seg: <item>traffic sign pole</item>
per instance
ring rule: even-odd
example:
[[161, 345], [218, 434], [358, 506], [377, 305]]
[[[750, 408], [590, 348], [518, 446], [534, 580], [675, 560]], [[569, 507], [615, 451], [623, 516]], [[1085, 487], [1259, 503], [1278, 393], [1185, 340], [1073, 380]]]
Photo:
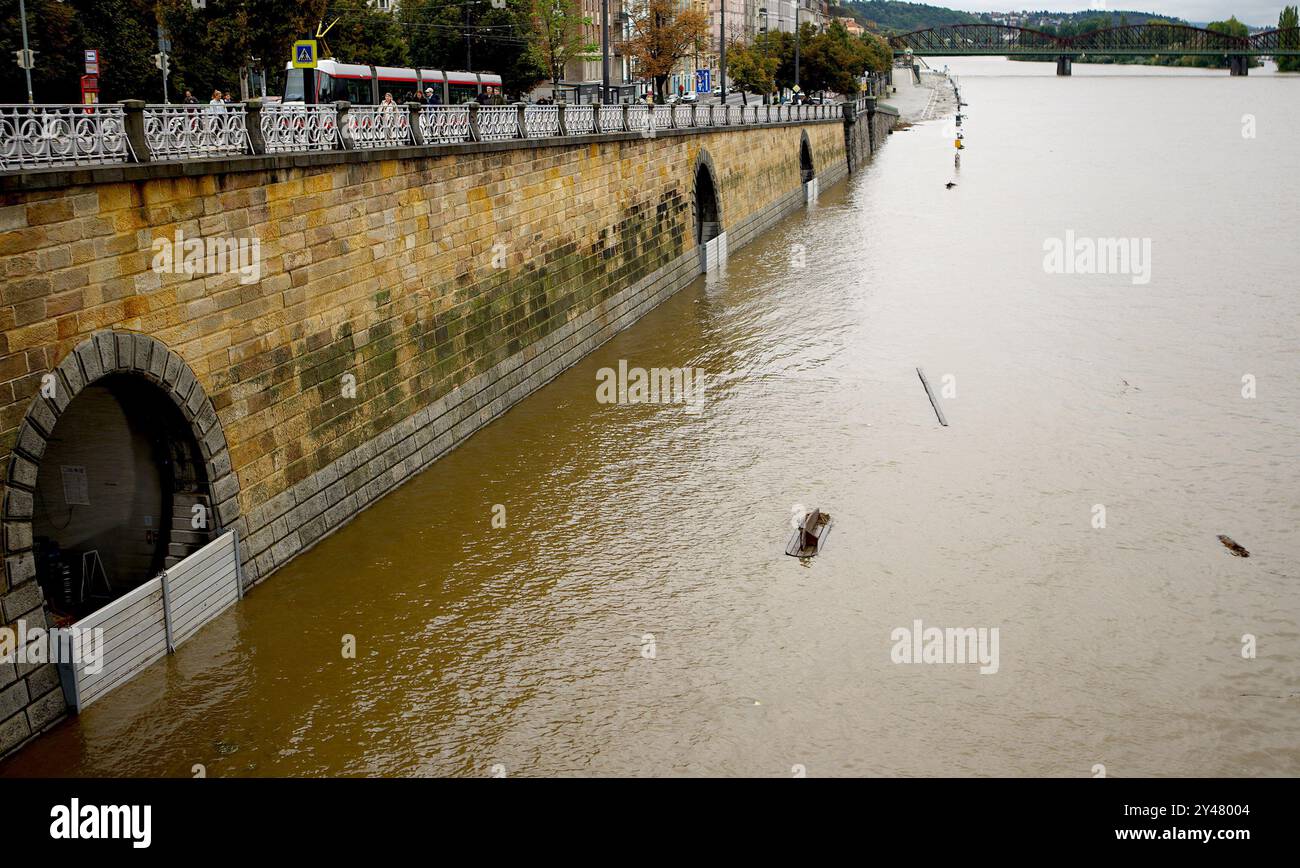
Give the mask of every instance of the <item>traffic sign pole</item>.
[[304, 105], [310, 105], [316, 103], [315, 82], [315, 71], [317, 67], [318, 55], [318, 49], [316, 40], [296, 40], [293, 46], [292, 62], [293, 68], [303, 69], [304, 91]]

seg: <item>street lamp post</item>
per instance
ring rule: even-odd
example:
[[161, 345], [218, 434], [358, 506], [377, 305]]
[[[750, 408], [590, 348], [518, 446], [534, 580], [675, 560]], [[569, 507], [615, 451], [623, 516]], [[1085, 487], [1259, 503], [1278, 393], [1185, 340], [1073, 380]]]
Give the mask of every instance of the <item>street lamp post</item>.
[[794, 35], [795, 39], [794, 72], [794, 92], [796, 96], [799, 91], [800, 63], [800, 40], [799, 13], [802, 7], [802, 0], [796, 0], [794, 21], [795, 25]]
[[[768, 11], [766, 7], [760, 7], [758, 11], [764, 18], [763, 34], [770, 34], [770, 24]], [[764, 93], [763, 100], [765, 104], [769, 104], [770, 98], [770, 93]], [[766, 59], [767, 49], [767, 44], [765, 39], [763, 51], [764, 58]]]
[[466, 51], [466, 71], [472, 73], [472, 49], [470, 23], [470, 3], [465, 3], [465, 29]]
[[726, 46], [725, 23], [725, 8], [727, 0], [720, 0], [719, 4], [720, 16], [720, 28], [719, 32], [720, 42], [720, 91], [721, 103], [725, 105], [727, 100], [726, 89]]
[[610, 88], [609, 22], [609, 0], [602, 0], [602, 102], [609, 102]]
[[31, 57], [29, 49], [25, 5], [24, 0], [20, 0], [20, 10], [23, 53], [28, 101], [29, 105], [34, 103], [33, 89], [32, 85], [31, 70], [32, 63], [29, 58]]

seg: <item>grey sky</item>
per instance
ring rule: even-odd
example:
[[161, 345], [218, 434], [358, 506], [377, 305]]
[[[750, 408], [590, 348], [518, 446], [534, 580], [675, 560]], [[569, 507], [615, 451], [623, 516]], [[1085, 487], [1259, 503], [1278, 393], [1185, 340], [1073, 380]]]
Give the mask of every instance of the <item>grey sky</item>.
[[1131, 2], [1117, 2], [1113, 0], [1085, 0], [1073, 2], [1052, 2], [1048, 0], [1033, 0], [1017, 3], [1006, 0], [924, 0], [935, 5], [975, 12], [1029, 9], [1033, 10], [1044, 9], [1068, 12], [1087, 10], [1099, 4], [1110, 10], [1127, 9], [1157, 13], [1192, 21], [1205, 21], [1222, 20], [1234, 15], [1247, 24], [1261, 26], [1275, 26], [1284, 3], [1267, 0], [1135, 0]]

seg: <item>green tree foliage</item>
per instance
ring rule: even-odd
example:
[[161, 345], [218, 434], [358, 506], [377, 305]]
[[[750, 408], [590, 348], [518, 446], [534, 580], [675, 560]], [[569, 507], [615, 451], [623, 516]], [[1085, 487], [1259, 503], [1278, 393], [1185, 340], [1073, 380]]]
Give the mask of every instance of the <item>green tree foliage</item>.
[[806, 68], [802, 84], [805, 90], [814, 92], [829, 91], [850, 96], [858, 94], [860, 77], [868, 70], [871, 60], [867, 44], [864, 40], [852, 38], [840, 22], [833, 22], [827, 29], [810, 40], [805, 58]]
[[[1293, 50], [1300, 50], [1300, 22], [1300, 17], [1297, 6], [1288, 6], [1283, 8], [1279, 16], [1278, 29], [1289, 32], [1281, 34], [1280, 39], [1281, 46]], [[1280, 72], [1300, 71], [1300, 56], [1280, 56], [1276, 58], [1277, 65]]]
[[779, 63], [779, 57], [765, 52], [759, 44], [748, 45], [734, 41], [727, 49], [727, 70], [729, 79], [734, 87], [744, 94], [772, 94], [776, 89], [775, 76]]
[[178, 99], [185, 89], [190, 89], [201, 102], [206, 102], [214, 89], [239, 95], [240, 69], [254, 57], [268, 74], [268, 90], [279, 90], [294, 40], [313, 36], [326, 7], [325, 2], [286, 3], [281, 0], [226, 0], [208, 3], [205, 9], [195, 9], [189, 0], [162, 0], [158, 5], [163, 24], [172, 42], [170, 87], [173, 99]]
[[215, 88], [238, 95], [240, 70], [253, 57], [268, 74], [268, 91], [279, 91], [294, 40], [315, 37], [322, 24], [330, 29], [320, 41], [320, 56], [356, 63], [399, 66], [406, 64], [408, 49], [401, 25], [393, 15], [368, 5], [364, 0], [211, 0], [204, 9], [194, 9], [190, 0], [159, 0], [163, 23], [172, 41], [173, 94], [187, 87], [203, 102]]
[[[505, 0], [502, 9], [486, 2], [467, 5], [459, 0], [404, 0], [397, 15], [374, 8], [364, 0], [209, 0], [205, 9], [194, 9], [188, 0], [27, 0], [29, 43], [38, 53], [32, 81], [37, 102], [79, 102], [83, 48], [98, 48], [101, 55], [101, 101], [110, 102], [133, 97], [159, 103], [163, 98], [162, 78], [153, 61], [160, 23], [171, 40], [169, 93], [177, 101], [187, 87], [203, 102], [215, 88], [238, 95], [241, 70], [252, 57], [267, 71], [269, 91], [280, 91], [293, 40], [315, 37], [319, 24], [332, 25], [321, 42], [322, 56], [358, 63], [432, 68], [489, 70], [501, 74], [506, 91], [516, 94], [530, 89], [545, 74], [526, 52], [527, 8], [532, 0]], [[0, 0], [0, 49], [10, 53], [22, 47], [18, 0]], [[0, 102], [26, 102], [24, 74], [8, 53], [0, 58]], [[471, 34], [473, 61], [466, 59], [466, 28]]]
[[[390, 12], [383, 11], [363, 0], [329, 0], [325, 13], [326, 25], [337, 20], [323, 39], [324, 45], [323, 56], [335, 58], [346, 62], [390, 66], [408, 66], [409, 49], [400, 20]], [[288, 45], [283, 56], [288, 57]]]
[[[49, 0], [30, 0], [26, 3], [29, 47], [38, 52], [32, 72], [33, 88], [36, 102], [61, 103], [80, 101], [79, 76], [84, 73], [81, 49], [102, 47], [86, 43], [72, 5]], [[22, 48], [21, 23], [18, 0], [0, 0], [0, 103], [26, 103], [27, 95], [24, 70], [16, 65], [14, 52]]]
[[708, 19], [702, 10], [671, 0], [646, 0], [645, 4], [632, 19], [630, 37], [624, 42], [624, 49], [631, 58], [640, 75], [653, 82], [657, 99], [662, 101], [666, 96], [668, 78], [678, 61], [704, 43], [708, 36]]
[[[885, 72], [892, 64], [892, 50], [885, 39], [875, 34], [867, 33], [855, 39], [840, 23], [836, 22], [819, 34], [811, 24], [804, 23], [800, 29], [800, 88], [806, 92], [832, 91], [844, 95], [857, 95], [859, 78], [869, 72]], [[774, 83], [779, 90], [791, 89], [794, 83], [794, 34], [774, 31], [757, 35], [752, 47], [755, 52], [775, 60]]]
[[545, 70], [552, 83], [554, 93], [558, 96], [558, 85], [564, 75], [565, 68], [571, 60], [590, 58], [598, 47], [586, 40], [584, 28], [590, 25], [591, 19], [583, 16], [580, 0], [531, 0], [528, 11], [529, 28], [527, 32], [529, 56]]
[[[469, 6], [468, 24], [465, 4], [451, 0], [405, 0], [400, 7], [400, 14], [410, 47], [410, 63], [423, 68], [446, 70], [487, 70], [501, 75], [506, 95], [518, 96], [529, 91], [547, 76], [545, 70], [529, 55], [524, 31], [531, 0], [507, 0], [501, 8], [486, 3]], [[467, 28], [471, 39], [466, 40]]]

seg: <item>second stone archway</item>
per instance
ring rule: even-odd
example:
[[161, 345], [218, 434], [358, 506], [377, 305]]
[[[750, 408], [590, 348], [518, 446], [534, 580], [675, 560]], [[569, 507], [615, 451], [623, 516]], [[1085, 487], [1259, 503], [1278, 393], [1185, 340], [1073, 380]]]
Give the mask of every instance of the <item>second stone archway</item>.
[[695, 220], [695, 238], [700, 251], [701, 270], [707, 272], [720, 266], [726, 259], [726, 236], [723, 218], [723, 207], [720, 184], [712, 159], [707, 150], [702, 148], [697, 156], [694, 169], [692, 195]]

